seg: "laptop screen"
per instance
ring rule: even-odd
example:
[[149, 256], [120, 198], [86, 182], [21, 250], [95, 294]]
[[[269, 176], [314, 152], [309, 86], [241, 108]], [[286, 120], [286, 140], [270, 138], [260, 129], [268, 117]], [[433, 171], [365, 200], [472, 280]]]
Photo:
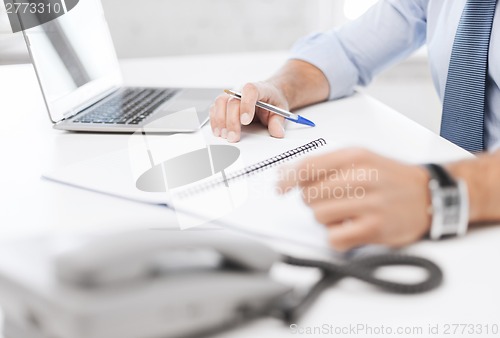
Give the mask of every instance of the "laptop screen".
[[53, 123], [59, 121], [65, 116], [72, 114], [84, 106], [94, 102], [112, 89], [122, 84], [116, 56], [107, 24], [104, 17], [100, 0], [83, 0], [78, 3], [75, 8], [58, 18], [42, 25], [25, 31], [28, 46], [40, 83], [50, 116]]

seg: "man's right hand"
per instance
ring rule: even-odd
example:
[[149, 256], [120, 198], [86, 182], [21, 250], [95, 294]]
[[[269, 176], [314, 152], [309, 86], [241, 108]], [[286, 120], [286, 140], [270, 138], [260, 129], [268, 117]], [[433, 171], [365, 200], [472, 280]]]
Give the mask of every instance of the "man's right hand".
[[320, 69], [307, 62], [299, 60], [289, 60], [277, 73], [267, 81], [246, 84], [242, 89], [242, 101], [225, 94], [219, 96], [210, 110], [211, 127], [215, 136], [224, 138], [233, 143], [238, 142], [241, 137], [241, 125], [249, 125], [252, 121], [257, 120], [268, 128], [271, 137], [281, 138], [285, 137], [285, 118], [256, 107], [256, 102], [261, 101], [289, 111], [327, 100], [330, 90], [328, 81]]
[[238, 142], [241, 137], [241, 125], [248, 125], [255, 120], [257, 120], [268, 128], [269, 132], [272, 137], [281, 138], [285, 137], [285, 119], [278, 115], [256, 107], [256, 101], [262, 101], [289, 111], [289, 104], [282, 90], [270, 82], [259, 82], [255, 83], [248, 83], [241, 89], [242, 97], [241, 101], [226, 94], [218, 96], [210, 110], [210, 121], [213, 133], [217, 137], [221, 137], [226, 139], [232, 143]]

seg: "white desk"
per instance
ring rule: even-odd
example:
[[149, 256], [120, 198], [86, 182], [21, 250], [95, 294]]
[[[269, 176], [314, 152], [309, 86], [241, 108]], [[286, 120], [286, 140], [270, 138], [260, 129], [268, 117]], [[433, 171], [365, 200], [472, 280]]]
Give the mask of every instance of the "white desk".
[[[0, 153], [2, 157], [0, 171], [0, 239], [43, 233], [73, 231], [90, 227], [107, 228], [126, 227], [152, 227], [167, 226], [171, 215], [167, 209], [133, 203], [56, 184], [40, 179], [41, 169], [47, 165], [64, 165], [127, 147], [127, 135], [102, 135], [66, 133], [51, 129], [31, 65], [0, 66], [0, 111], [2, 118], [0, 129]], [[324, 294], [300, 324], [306, 326], [328, 324], [339, 326], [366, 324], [376, 328], [421, 327], [424, 333], [415, 337], [431, 336], [427, 333], [428, 324], [440, 324], [443, 330], [445, 324], [500, 324], [500, 274], [496, 265], [500, 252], [500, 226], [487, 229], [474, 230], [464, 238], [437, 243], [423, 242], [410, 247], [408, 251], [432, 258], [444, 268], [446, 278], [443, 286], [434, 292], [417, 296], [401, 296], [383, 293], [354, 280], [345, 280]], [[380, 103], [366, 96], [357, 95], [353, 97], [307, 109], [304, 113], [314, 117], [320, 128], [308, 130], [292, 128], [288, 133], [288, 138], [318, 136], [328, 132], [337, 136], [339, 144], [366, 146], [390, 156], [412, 162], [447, 161], [468, 157], [466, 153]], [[150, 60], [128, 60], [121, 62], [127, 84], [137, 85], [188, 86], [230, 86], [268, 77], [283, 61], [285, 54], [244, 55], [154, 59]], [[225, 333], [220, 337], [292, 337], [289, 329], [272, 320], [260, 320], [236, 331]], [[281, 278], [307, 280], [310, 273], [284, 270], [278, 272]], [[362, 334], [343, 334], [359, 338]]]

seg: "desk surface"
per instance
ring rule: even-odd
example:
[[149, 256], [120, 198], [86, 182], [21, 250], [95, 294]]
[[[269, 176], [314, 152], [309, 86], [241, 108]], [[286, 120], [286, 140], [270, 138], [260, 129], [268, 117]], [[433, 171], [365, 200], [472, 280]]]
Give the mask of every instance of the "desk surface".
[[[40, 179], [43, 168], [47, 166], [62, 166], [127, 147], [128, 135], [101, 135], [64, 133], [51, 128], [31, 65], [0, 66], [0, 110], [3, 122], [0, 126], [0, 152], [2, 159], [0, 182], [1, 189], [0, 240], [28, 235], [81, 230], [90, 227], [110, 229], [166, 226], [173, 215], [166, 209], [121, 200], [56, 184]], [[440, 325], [442, 331], [446, 324], [500, 324], [500, 275], [496, 267], [496, 257], [500, 257], [500, 226], [471, 231], [466, 237], [437, 243], [422, 242], [412, 246], [406, 250], [434, 259], [444, 268], [446, 278], [443, 286], [436, 291], [423, 295], [407, 297], [383, 293], [354, 280], [345, 280], [325, 293], [300, 324], [303, 328], [330, 325], [340, 328], [367, 324], [373, 329], [386, 328], [416, 330], [414, 336], [432, 336], [428, 333], [429, 325]], [[355, 145], [368, 147], [392, 157], [415, 163], [429, 161], [451, 161], [468, 157], [467, 153], [373, 99], [362, 95], [356, 96], [306, 109], [303, 113], [314, 117], [320, 128], [306, 131], [291, 127], [287, 136], [291, 138], [318, 137], [327, 132], [337, 136], [339, 146]], [[125, 60], [121, 63], [126, 83], [130, 85], [175, 86], [201, 86], [226, 87], [268, 77], [285, 59], [285, 54], [228, 55], [138, 60]], [[274, 320], [262, 320], [225, 334], [220, 337], [293, 336], [290, 330]], [[307, 282], [312, 275], [308, 272], [279, 268], [276, 274], [280, 278]], [[363, 337], [363, 333], [351, 331], [341, 336]], [[266, 130], [256, 132], [264, 135]], [[421, 327], [423, 334], [418, 334]]]

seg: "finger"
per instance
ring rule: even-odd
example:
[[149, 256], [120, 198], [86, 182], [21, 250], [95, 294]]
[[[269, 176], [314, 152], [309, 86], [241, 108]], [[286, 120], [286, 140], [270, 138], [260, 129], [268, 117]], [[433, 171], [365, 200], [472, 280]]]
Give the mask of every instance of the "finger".
[[268, 120], [268, 129], [271, 136], [277, 138], [284, 138], [285, 136], [285, 118], [276, 114], [270, 114]]
[[356, 219], [348, 222], [330, 226], [329, 235], [329, 239], [330, 243], [334, 249], [343, 252], [361, 246], [377, 242], [377, 237], [378, 231], [372, 222], [362, 219]]
[[230, 97], [225, 94], [217, 97], [214, 104], [214, 108], [211, 112], [211, 124], [213, 132], [216, 137], [220, 137], [222, 131], [226, 125], [226, 116], [227, 104]]
[[342, 222], [347, 219], [354, 219], [358, 218], [365, 212], [367, 207], [366, 203], [362, 200], [338, 200], [340, 201], [325, 200], [313, 206], [312, 209], [315, 217], [318, 222], [325, 225], [338, 224]]
[[277, 188], [278, 192], [284, 194], [298, 187], [300, 189], [303, 200], [308, 205], [312, 205], [322, 200], [332, 199], [337, 200], [348, 198], [356, 198], [363, 193], [362, 196], [367, 191], [369, 182], [362, 180], [358, 180], [347, 172], [340, 172], [334, 168], [326, 170], [318, 170], [313, 167], [316, 164], [308, 162], [306, 167], [301, 164], [294, 167], [286, 166], [282, 167], [280, 173]]
[[242, 125], [249, 125], [253, 121], [255, 114], [256, 108], [256, 104], [259, 99], [259, 89], [256, 84], [249, 83], [244, 86], [242, 90], [242, 95], [240, 107], [240, 111], [241, 115], [240, 117], [240, 121]]
[[268, 121], [270, 113], [267, 111], [262, 109], [258, 109], [256, 112], [256, 114], [261, 124], [265, 126], [266, 127], [268, 127]]
[[[304, 187], [300, 187], [301, 194], [304, 202], [309, 206], [329, 200], [330, 201], [334, 201], [348, 199], [353, 199], [357, 197], [356, 192], [361, 189], [365, 189], [362, 182], [357, 182], [349, 180], [339, 180], [332, 178], [326, 178], [322, 181], [318, 181], [313, 184]], [[299, 173], [299, 175], [303, 175], [303, 173]]]
[[280, 186], [284, 189], [288, 189], [292, 186], [306, 187], [328, 179], [330, 180], [346, 181], [355, 179], [358, 175], [358, 171], [363, 171], [362, 174], [367, 175], [373, 175], [367, 168], [365, 164], [371, 160], [373, 153], [363, 149], [354, 148], [350, 148], [310, 158], [298, 164], [295, 169], [300, 174], [294, 175], [297, 179], [294, 181], [292, 180], [280, 182]]
[[[328, 188], [332, 190], [336, 188], [332, 184], [333, 181], [338, 181], [334, 183], [339, 184], [337, 177], [333, 177], [331, 173], [338, 169], [334, 168], [316, 169], [317, 163], [322, 159], [319, 157], [315, 157], [301, 162], [293, 167], [287, 167], [286, 175], [280, 175], [281, 179], [278, 183], [278, 190], [286, 192], [291, 190], [296, 187], [300, 187], [304, 201], [309, 205], [315, 197], [315, 195], [319, 195], [320, 191], [328, 192]], [[325, 156], [331, 156], [335, 153], [330, 153]]]
[[240, 139], [241, 130], [240, 117], [240, 102], [238, 99], [232, 98], [227, 102], [226, 121], [226, 131], [221, 133], [225, 139], [226, 137], [228, 141], [232, 143], [238, 142]]

